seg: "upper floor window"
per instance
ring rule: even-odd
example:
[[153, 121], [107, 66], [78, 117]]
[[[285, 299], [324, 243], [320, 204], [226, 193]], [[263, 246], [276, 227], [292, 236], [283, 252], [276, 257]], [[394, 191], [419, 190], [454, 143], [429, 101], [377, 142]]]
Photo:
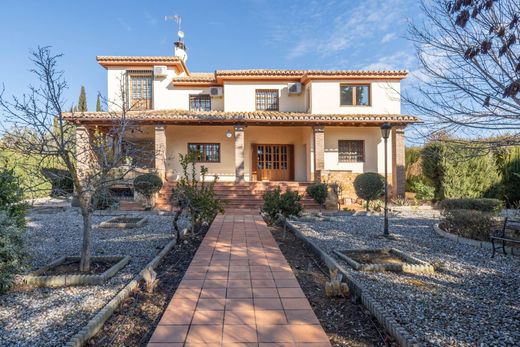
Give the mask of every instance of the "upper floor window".
[[347, 163], [364, 162], [365, 158], [364, 157], [364, 140], [338, 140], [338, 161], [341, 163]]
[[370, 106], [370, 85], [340, 85], [340, 106]]
[[211, 109], [211, 98], [209, 94], [197, 94], [195, 95], [190, 95], [189, 98], [189, 109], [193, 111], [210, 111]]
[[130, 105], [131, 109], [136, 110], [152, 109], [152, 89], [153, 71], [143, 71], [137, 70], [135, 71], [128, 71], [129, 87], [129, 93]]
[[220, 143], [188, 143], [188, 153], [194, 153], [196, 162], [207, 163], [220, 163]]
[[277, 111], [279, 110], [279, 93], [277, 89], [272, 90], [270, 89], [257, 89], [256, 92], [256, 110], [260, 110]]

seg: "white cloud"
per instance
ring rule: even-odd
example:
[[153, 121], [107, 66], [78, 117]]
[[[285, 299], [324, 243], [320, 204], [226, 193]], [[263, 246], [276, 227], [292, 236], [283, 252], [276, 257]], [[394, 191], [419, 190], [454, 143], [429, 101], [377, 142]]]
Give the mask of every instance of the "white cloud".
[[399, 51], [392, 54], [379, 57], [375, 62], [367, 65], [363, 67], [363, 69], [370, 70], [412, 70], [416, 68], [417, 64], [417, 60], [414, 52], [404, 51]]
[[127, 31], [130, 32], [132, 31], [132, 27], [125, 21], [120, 17], [117, 17], [117, 20], [120, 25]]
[[280, 11], [267, 13], [260, 9], [260, 13], [270, 30], [269, 44], [286, 45], [286, 59], [293, 60], [308, 55], [312, 55], [324, 58], [342, 59], [345, 54], [351, 56], [358, 50], [373, 50], [372, 47], [398, 39], [401, 32], [406, 30], [406, 16], [416, 0], [371, 0], [357, 1], [314, 0], [305, 2], [298, 2], [291, 6]]
[[381, 40], [381, 43], [384, 44], [390, 42], [394, 40], [398, 37], [396, 33], [390, 32], [392, 33], [389, 33], [385, 34]]

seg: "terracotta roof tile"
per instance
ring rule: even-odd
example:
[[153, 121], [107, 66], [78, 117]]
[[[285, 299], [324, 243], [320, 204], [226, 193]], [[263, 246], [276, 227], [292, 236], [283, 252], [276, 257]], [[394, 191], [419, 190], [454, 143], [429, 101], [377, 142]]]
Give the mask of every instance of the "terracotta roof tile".
[[172, 62], [183, 61], [179, 57], [173, 56], [97, 56], [96, 59], [99, 62], [125, 62], [129, 61], [134, 62], [148, 62], [167, 61]]
[[[177, 123], [188, 122], [213, 122], [217, 123], [221, 122], [228, 123], [238, 122], [251, 123], [269, 123], [273, 122], [288, 123], [365, 123], [369, 122], [380, 123], [387, 122], [404, 124], [409, 123], [415, 123], [420, 121], [417, 117], [399, 114], [315, 114], [296, 112], [263, 111], [245, 112], [202, 111], [175, 110], [158, 110], [132, 111], [128, 112], [126, 116], [128, 120], [139, 121], [164, 122], [173, 122]], [[83, 113], [65, 113], [65, 119], [73, 121], [88, 121], [92, 122], [99, 121], [109, 121], [118, 119], [119, 115], [107, 112], [85, 112]]]

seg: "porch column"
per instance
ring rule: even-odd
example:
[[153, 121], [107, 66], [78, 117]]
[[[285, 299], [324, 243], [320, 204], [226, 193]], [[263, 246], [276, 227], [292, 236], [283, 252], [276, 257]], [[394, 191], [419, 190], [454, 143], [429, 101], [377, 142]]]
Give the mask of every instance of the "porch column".
[[392, 192], [394, 196], [399, 197], [404, 197], [405, 193], [406, 174], [405, 169], [405, 146], [404, 127], [392, 127], [392, 132]]
[[318, 182], [321, 181], [321, 174], [324, 169], [324, 126], [313, 126], [313, 141], [314, 163], [314, 181]]
[[161, 179], [166, 180], [166, 125], [155, 125], [155, 166], [158, 175]]
[[244, 133], [245, 125], [234, 125], [234, 135], [235, 143], [234, 141], [235, 157], [235, 177], [236, 182], [244, 182], [244, 159], [245, 161], [244, 154]]
[[86, 126], [82, 125], [78, 125], [75, 132], [76, 140], [76, 153], [77, 167], [78, 175], [80, 180], [84, 180], [88, 176], [89, 172], [88, 171], [93, 168], [92, 166], [96, 163], [93, 150], [92, 150], [90, 138], [91, 135], [89, 130]]

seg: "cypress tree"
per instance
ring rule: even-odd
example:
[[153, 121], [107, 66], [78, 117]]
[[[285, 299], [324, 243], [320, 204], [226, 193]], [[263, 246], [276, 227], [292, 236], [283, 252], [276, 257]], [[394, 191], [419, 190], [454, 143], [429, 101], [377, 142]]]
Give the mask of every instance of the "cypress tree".
[[77, 109], [79, 112], [86, 112], [87, 110], [87, 102], [85, 88], [84, 86], [81, 86], [80, 95], [78, 100], [78, 104]]
[[97, 97], [96, 106], [96, 112], [101, 112], [102, 110], [100, 96], [98, 93]]

